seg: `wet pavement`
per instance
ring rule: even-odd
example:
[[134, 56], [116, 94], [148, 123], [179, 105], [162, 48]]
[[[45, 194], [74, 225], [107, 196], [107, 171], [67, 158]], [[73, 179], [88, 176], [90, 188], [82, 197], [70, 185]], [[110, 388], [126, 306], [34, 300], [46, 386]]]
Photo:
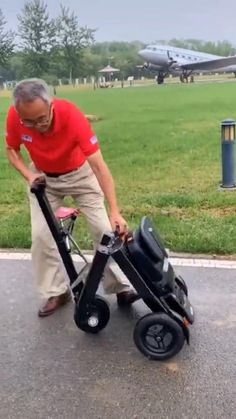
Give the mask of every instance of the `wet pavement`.
[[118, 310], [114, 296], [108, 299], [111, 305], [111, 318], [107, 327], [99, 335], [88, 335], [77, 329], [73, 321], [73, 305], [69, 304], [49, 318], [41, 319], [37, 317], [38, 302], [35, 293], [32, 278], [30, 261], [19, 261], [1, 260], [0, 303], [0, 419], [12, 419], [16, 418], [29, 419], [103, 419], [107, 418], [118, 419], [152, 418], [161, 419], [236, 419], [236, 270], [176, 267], [176, 271], [182, 275], [188, 284], [190, 297], [196, 313], [196, 322], [191, 328], [191, 337], [190, 346], [186, 345], [176, 357], [166, 362], [149, 361], [138, 351], [133, 342], [133, 331], [136, 320], [147, 311], [142, 301], [135, 303], [131, 311]]

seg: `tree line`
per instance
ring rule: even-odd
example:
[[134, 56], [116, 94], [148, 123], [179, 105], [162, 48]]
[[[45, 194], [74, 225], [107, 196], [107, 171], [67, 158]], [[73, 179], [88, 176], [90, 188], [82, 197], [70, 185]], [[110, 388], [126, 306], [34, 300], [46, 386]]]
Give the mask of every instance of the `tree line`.
[[[140, 66], [142, 62], [138, 56], [138, 51], [145, 46], [142, 41], [124, 42], [105, 42], [99, 43], [95, 41], [96, 30], [88, 27], [80, 25], [78, 16], [73, 11], [61, 4], [59, 14], [56, 18], [51, 18], [48, 11], [47, 4], [42, 0], [32, 0], [25, 3], [21, 11], [17, 16], [18, 23], [16, 32], [12, 30], [7, 30], [7, 23], [1, 9], [0, 10], [0, 82], [6, 80], [18, 80], [29, 77], [42, 77], [50, 83], [56, 85], [59, 79], [72, 83], [76, 78], [91, 77], [97, 77], [98, 71], [109, 63], [113, 66], [120, 69], [120, 77], [125, 79], [129, 76], [135, 76], [140, 75]], [[160, 40], [156, 42], [210, 53], [223, 56], [234, 55], [236, 50], [228, 41], [215, 42], [208, 42], [194, 39], [184, 40], [173, 39], [169, 40]]]

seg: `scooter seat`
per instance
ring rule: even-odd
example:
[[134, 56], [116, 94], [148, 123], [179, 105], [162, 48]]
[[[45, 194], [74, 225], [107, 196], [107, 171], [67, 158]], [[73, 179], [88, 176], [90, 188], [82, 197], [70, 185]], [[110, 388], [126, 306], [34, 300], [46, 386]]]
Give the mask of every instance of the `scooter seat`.
[[126, 245], [127, 253], [133, 265], [148, 285], [152, 288], [155, 293], [157, 289], [159, 294], [163, 294], [172, 291], [174, 286], [174, 272], [172, 267], [168, 260], [168, 256], [163, 243], [159, 235], [150, 221], [147, 217], [143, 217], [139, 228], [133, 232], [131, 239], [128, 239]]
[[143, 246], [147, 248], [148, 252], [155, 261], [159, 261], [165, 259], [163, 258], [168, 257], [165, 247], [159, 235], [152, 224], [148, 218], [149, 217], [143, 217], [141, 221], [141, 224], [139, 230], [137, 234], [139, 237], [139, 241], [142, 247]]
[[64, 220], [68, 219], [72, 217], [77, 217], [80, 213], [78, 209], [65, 207], [60, 207], [57, 211], [56, 209], [55, 215], [58, 220]]

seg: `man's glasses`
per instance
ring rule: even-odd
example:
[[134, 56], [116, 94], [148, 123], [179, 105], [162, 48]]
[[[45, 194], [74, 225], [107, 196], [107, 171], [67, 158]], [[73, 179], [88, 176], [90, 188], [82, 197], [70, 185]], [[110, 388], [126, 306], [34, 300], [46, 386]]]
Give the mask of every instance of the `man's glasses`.
[[47, 125], [51, 122], [53, 113], [53, 108], [51, 105], [50, 110], [50, 112], [49, 117], [42, 117], [34, 121], [33, 120], [29, 120], [21, 119], [20, 123], [26, 127], [32, 128], [35, 127], [40, 127], [46, 125]]

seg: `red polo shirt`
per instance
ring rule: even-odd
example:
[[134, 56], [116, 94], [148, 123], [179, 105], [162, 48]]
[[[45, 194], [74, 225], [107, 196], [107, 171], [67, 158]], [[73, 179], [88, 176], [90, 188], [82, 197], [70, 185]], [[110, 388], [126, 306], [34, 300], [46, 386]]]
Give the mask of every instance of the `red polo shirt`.
[[37, 168], [43, 172], [54, 173], [63, 173], [78, 168], [85, 162], [86, 158], [96, 152], [99, 148], [97, 139], [86, 118], [76, 106], [68, 101], [55, 99], [53, 102], [54, 114], [53, 125], [50, 131], [45, 133], [41, 133], [31, 128], [24, 127], [21, 123], [20, 119], [14, 107], [10, 107], [7, 117], [6, 128], [6, 143], [12, 148], [18, 151], [22, 145], [26, 148], [32, 160]]

